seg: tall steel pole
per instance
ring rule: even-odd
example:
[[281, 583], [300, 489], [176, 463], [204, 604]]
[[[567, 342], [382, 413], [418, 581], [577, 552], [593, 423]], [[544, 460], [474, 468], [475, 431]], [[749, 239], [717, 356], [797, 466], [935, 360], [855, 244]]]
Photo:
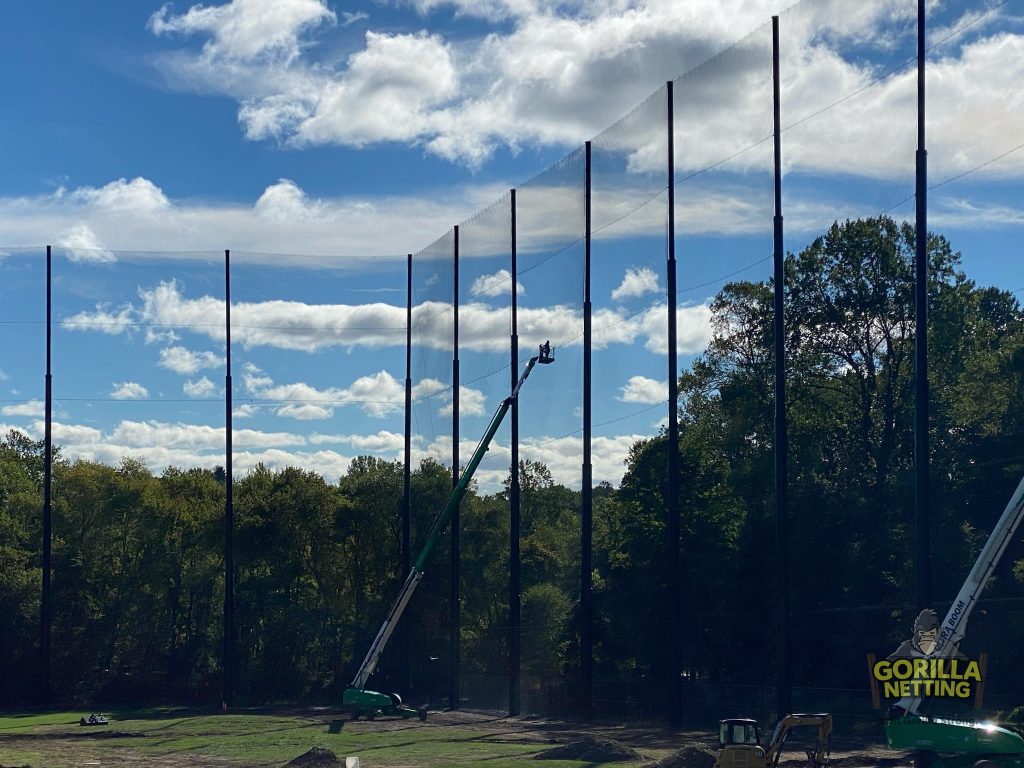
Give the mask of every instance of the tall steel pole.
[[225, 249], [225, 324], [226, 346], [225, 407], [225, 508], [224, 522], [225, 528], [225, 571], [223, 661], [223, 677], [222, 690], [224, 707], [232, 706], [234, 697], [234, 674], [235, 670], [234, 645], [235, 630], [234, 625], [234, 531], [233, 486], [232, 397], [231, 354], [231, 332], [230, 251]]
[[[509, 715], [518, 715], [520, 710], [521, 638], [521, 600], [520, 537], [521, 533], [519, 463], [519, 415], [518, 398], [514, 398], [511, 407], [511, 456], [509, 502], [510, 508], [510, 564], [508, 641], [509, 655]], [[517, 216], [516, 189], [511, 189], [511, 333], [510, 356], [511, 384], [513, 391], [519, 379], [517, 295], [518, 276], [517, 259]]]
[[51, 702], [51, 642], [52, 608], [51, 576], [52, 564], [52, 517], [51, 498], [52, 476], [52, 372], [51, 368], [52, 252], [51, 246], [46, 246], [46, 321], [44, 435], [44, 477], [42, 590], [41, 611], [41, 699], [44, 707], [49, 707]]
[[773, 240], [774, 289], [773, 299], [774, 398], [774, 445], [776, 536], [776, 712], [779, 719], [785, 717], [791, 709], [791, 687], [789, 653], [790, 614], [788, 576], [788, 434], [786, 398], [784, 299], [785, 280], [783, 240], [781, 141], [781, 118], [779, 55], [779, 16], [772, 16], [773, 64], [774, 201]]
[[929, 445], [928, 322], [927, 193], [927, 154], [925, 142], [925, 116], [926, 112], [925, 91], [925, 35], [926, 29], [925, 0], [918, 0], [917, 47], [918, 58], [917, 87], [917, 132], [918, 136], [916, 157], [915, 324], [915, 522], [916, 601], [918, 610], [930, 607], [931, 595]]
[[583, 349], [583, 452], [581, 499], [581, 527], [580, 656], [580, 693], [581, 713], [586, 717], [592, 713], [593, 622], [592, 567], [592, 476], [591, 449], [592, 432], [591, 413], [592, 338], [591, 275], [591, 220], [592, 182], [591, 141], [585, 143], [585, 244], [583, 320], [584, 324]]
[[[449, 678], [449, 708], [458, 710], [460, 703], [460, 668], [461, 650], [460, 611], [460, 505], [456, 505], [451, 518], [450, 605], [450, 655]], [[453, 467], [452, 471], [453, 489], [458, 485], [459, 473], [459, 425], [460, 403], [459, 344], [459, 226], [455, 225], [454, 230], [453, 263], [453, 306], [454, 312], [453, 335]]]
[[668, 209], [667, 258], [668, 382], [667, 477], [666, 502], [670, 613], [667, 629], [670, 652], [669, 711], [671, 724], [679, 727], [682, 720], [682, 697], [681, 676], [682, 670], [681, 621], [682, 590], [680, 566], [679, 469], [677, 324], [677, 283], [675, 241], [674, 105], [674, 82], [667, 81], [667, 159]]
[[411, 358], [413, 313], [412, 304], [413, 300], [412, 289], [412, 271], [413, 257], [411, 253], [407, 255], [407, 269], [406, 354], [405, 358], [406, 366], [405, 389], [403, 498], [401, 516], [401, 574], [407, 574], [411, 566], [411, 422], [412, 398]]
[[[403, 493], [401, 517], [400, 574], [407, 574], [411, 567], [411, 439], [412, 393], [411, 362], [413, 307], [413, 280], [412, 276], [413, 258], [411, 252], [407, 257], [406, 291], [407, 295], [406, 322], [406, 361], [404, 431]], [[410, 637], [408, 631], [402, 631], [401, 636], [402, 659], [401, 664], [401, 681], [407, 687], [410, 681]]]

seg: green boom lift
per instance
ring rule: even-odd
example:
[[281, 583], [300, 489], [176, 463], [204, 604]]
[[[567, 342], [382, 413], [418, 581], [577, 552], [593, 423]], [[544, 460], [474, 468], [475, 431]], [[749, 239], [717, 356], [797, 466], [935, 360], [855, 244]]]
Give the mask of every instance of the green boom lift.
[[537, 364], [551, 364], [554, 360], [552, 348], [549, 342], [541, 345], [537, 355], [531, 358], [509, 397], [505, 398], [497, 409], [459, 480], [430, 529], [425, 543], [406, 580], [349, 687], [344, 691], [343, 702], [355, 719], [363, 715], [371, 719], [378, 714], [407, 718], [417, 716], [422, 720], [426, 719], [426, 708], [414, 709], [404, 704], [398, 694], [372, 691], [365, 687], [414, 592], [424, 575], [424, 566], [431, 552], [447, 528], [452, 516], [462, 499], [475, 472], [508, 411], [517, 398], [522, 385]]
[[[887, 741], [891, 747], [914, 750], [916, 767], [943, 766], [947, 768], [1024, 768], [1024, 740], [1018, 732], [987, 722], [962, 721], [933, 717], [921, 712], [922, 698], [908, 697], [893, 706], [886, 724]], [[989, 579], [1024, 517], [1024, 479], [1022, 479], [1005, 509], [939, 629], [930, 658], [943, 659], [952, 656], [957, 645], [964, 636], [968, 619]]]

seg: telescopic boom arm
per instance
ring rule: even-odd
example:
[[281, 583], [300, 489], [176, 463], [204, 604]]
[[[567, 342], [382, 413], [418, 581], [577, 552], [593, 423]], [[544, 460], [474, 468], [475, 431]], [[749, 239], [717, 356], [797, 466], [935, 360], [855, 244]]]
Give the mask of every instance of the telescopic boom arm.
[[[931, 658], [949, 658], [965, 635], [967, 622], [986, 584], [996, 567], [1024, 516], [1024, 479], [1022, 479], [983, 548], [968, 577], [950, 608], [936, 636], [936, 649], [931, 653]], [[899, 701], [899, 706], [909, 713], [916, 713], [922, 698], [906, 698]]]
[[521, 387], [537, 364], [548, 364], [554, 361], [549, 341], [540, 347], [538, 355], [531, 358], [509, 397], [505, 398], [499, 406], [459, 480], [430, 529], [424, 546], [351, 684], [351, 688], [363, 689], [376, 667], [383, 652], [414, 592], [424, 575], [424, 566], [432, 550], [446, 529], [455, 510], [461, 501], [475, 472], [513, 402], [517, 399]]

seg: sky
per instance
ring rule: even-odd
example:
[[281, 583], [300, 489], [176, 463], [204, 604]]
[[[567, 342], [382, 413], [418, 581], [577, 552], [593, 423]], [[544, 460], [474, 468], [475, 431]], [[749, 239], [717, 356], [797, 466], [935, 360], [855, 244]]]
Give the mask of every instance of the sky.
[[[591, 141], [594, 479], [618, 484], [632, 443], [657, 434], [667, 417], [667, 81], [672, 85], [680, 365], [702, 352], [713, 332], [709, 303], [726, 281], [770, 276], [773, 204], [770, 16], [779, 14], [784, 218], [787, 249], [798, 250], [834, 221], [880, 214], [912, 219], [916, 140], [916, 1], [750, 0], [366, 0], [233, 0], [209, 4], [108, 0], [96, 4], [7, 2], [0, 37], [0, 81], [6, 102], [0, 131], [0, 427], [42, 437], [46, 245], [53, 245], [53, 435], [64, 456], [109, 462], [140, 457], [151, 468], [223, 465], [226, 380], [224, 251], [231, 249], [234, 468], [298, 465], [337, 480], [354, 456], [402, 457], [406, 314], [406, 254], [413, 253], [413, 455], [451, 461], [454, 226], [459, 231], [460, 461], [464, 464], [511, 383], [510, 305], [514, 290], [518, 308], [520, 370], [537, 344], [550, 339], [558, 361], [533, 373], [520, 401], [521, 456], [546, 463], [560, 483], [580, 487], [585, 141]], [[1016, 292], [1024, 290], [1019, 245], [1024, 224], [1024, 128], [1024, 0], [928, 1], [927, 113], [930, 229], [949, 237], [970, 279]], [[482, 489], [495, 491], [508, 470], [510, 436], [506, 423], [477, 475]], [[518, 280], [511, 280], [512, 189], [516, 190]]]

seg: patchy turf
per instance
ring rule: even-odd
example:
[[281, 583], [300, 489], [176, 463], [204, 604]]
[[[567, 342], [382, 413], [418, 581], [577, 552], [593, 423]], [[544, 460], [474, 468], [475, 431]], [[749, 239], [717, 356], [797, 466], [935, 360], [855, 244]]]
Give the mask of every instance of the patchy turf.
[[[576, 759], [534, 760], [541, 753], [591, 736], [614, 741], [636, 750], [640, 759], [602, 764], [635, 768], [649, 766], [680, 751], [684, 746], [701, 744], [710, 734], [641, 726], [589, 726], [568, 722], [499, 717], [465, 712], [432, 712], [427, 722], [408, 720], [344, 721], [340, 733], [329, 734], [329, 723], [339, 715], [328, 709], [235, 710], [228, 713], [180, 708], [104, 712], [111, 719], [108, 726], [82, 727], [77, 724], [85, 712], [0, 714], [0, 768], [77, 768], [82, 765], [121, 768], [280, 768], [318, 748], [332, 752], [343, 766], [345, 756], [359, 756], [361, 768], [395, 768], [448, 766], [490, 768], [582, 768], [595, 765], [588, 756], [573, 754]], [[898, 765], [893, 752], [867, 746], [833, 754], [839, 766]], [[799, 751], [787, 751], [783, 763], [792, 768], [805, 764]], [[324, 752], [315, 752], [307, 759], [328, 759]]]

